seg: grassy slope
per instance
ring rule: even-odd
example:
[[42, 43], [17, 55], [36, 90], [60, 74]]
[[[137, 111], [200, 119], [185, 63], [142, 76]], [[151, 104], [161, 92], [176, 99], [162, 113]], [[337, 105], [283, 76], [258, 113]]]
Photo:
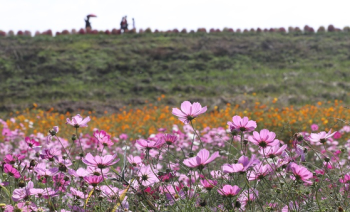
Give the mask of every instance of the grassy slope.
[[209, 105], [221, 105], [227, 103], [238, 103], [242, 100], [253, 102], [251, 96], [243, 94], [256, 92], [263, 103], [277, 97], [280, 105], [314, 103], [318, 101], [338, 99], [350, 103], [348, 96], [350, 85], [350, 36], [345, 33], [331, 33], [312, 35], [253, 34], [232, 34], [228, 33], [206, 34], [143, 34], [114, 36], [110, 35], [71, 35], [55, 37], [14, 37], [0, 38], [0, 113], [26, 108], [35, 102], [44, 108], [53, 106], [60, 111], [82, 109], [102, 111], [106, 110], [113, 111], [124, 105], [131, 104], [135, 105], [142, 104], [147, 99], [151, 102], [162, 94], [166, 95], [166, 104], [175, 105], [184, 100], [197, 100]]

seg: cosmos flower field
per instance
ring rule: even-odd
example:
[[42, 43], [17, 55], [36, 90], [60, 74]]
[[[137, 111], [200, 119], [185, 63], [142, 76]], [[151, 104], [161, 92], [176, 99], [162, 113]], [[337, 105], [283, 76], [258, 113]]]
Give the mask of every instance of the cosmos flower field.
[[322, 102], [297, 108], [291, 107], [275, 108], [273, 104], [265, 106], [256, 101], [254, 108], [247, 108], [242, 105], [228, 105], [224, 108], [215, 108], [209, 111], [207, 107], [197, 102], [185, 101], [177, 107], [149, 105], [139, 109], [123, 109], [118, 113], [97, 117], [94, 113], [83, 111], [79, 114], [60, 114], [53, 111], [29, 110], [16, 114], [10, 114], [10, 118], [1, 120], [1, 129], [0, 156], [1, 161], [0, 178], [0, 211], [199, 211], [349, 211], [350, 173], [349, 169], [350, 131], [350, 110], [339, 101], [331, 102]]

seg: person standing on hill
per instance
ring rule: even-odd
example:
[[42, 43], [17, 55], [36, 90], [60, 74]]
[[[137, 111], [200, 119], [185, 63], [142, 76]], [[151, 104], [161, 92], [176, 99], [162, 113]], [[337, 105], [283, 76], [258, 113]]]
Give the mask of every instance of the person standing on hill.
[[122, 29], [124, 33], [126, 29], [127, 30], [128, 29], [127, 16], [125, 16], [124, 18], [123, 16], [121, 23], [120, 22], [121, 27], [121, 31]]
[[89, 20], [90, 16], [88, 15], [86, 20], [85, 18], [85, 29], [87, 30], [91, 30], [92, 26], [91, 28], [91, 24]]

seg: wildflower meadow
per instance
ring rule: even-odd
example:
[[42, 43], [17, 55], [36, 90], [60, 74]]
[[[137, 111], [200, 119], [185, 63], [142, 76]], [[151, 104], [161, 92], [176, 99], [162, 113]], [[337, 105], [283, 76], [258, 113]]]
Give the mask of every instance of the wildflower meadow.
[[295, 109], [291, 106], [279, 109], [257, 102], [254, 108], [248, 109], [241, 105], [227, 105], [224, 109], [215, 108], [211, 110], [197, 102], [184, 101], [178, 108], [149, 105], [141, 109], [123, 110], [116, 114], [97, 117], [91, 112], [83, 112], [79, 114], [60, 114], [53, 111], [31, 110], [24, 111], [20, 114], [12, 114], [8, 120], [1, 120], [2, 139], [0, 143], [1, 166], [0, 175], [0, 211], [161, 211], [350, 211], [349, 192], [350, 171], [348, 162], [350, 146], [349, 138], [350, 128], [347, 121], [350, 116], [350, 109], [343, 106], [339, 101], [324, 103], [319, 102], [316, 106], [308, 105]]

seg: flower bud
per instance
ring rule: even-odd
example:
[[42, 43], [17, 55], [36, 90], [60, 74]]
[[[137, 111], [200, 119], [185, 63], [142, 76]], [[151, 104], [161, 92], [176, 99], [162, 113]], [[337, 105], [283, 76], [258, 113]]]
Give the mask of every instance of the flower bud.
[[77, 138], [75, 134], [73, 134], [71, 139], [73, 140], [71, 141], [75, 141]]
[[326, 157], [325, 156], [324, 161], [328, 163], [330, 160], [330, 158]]
[[199, 204], [201, 207], [205, 207], [207, 204], [207, 202], [203, 199], [204, 200], [200, 200]]
[[242, 207], [241, 206], [241, 203], [238, 201], [235, 202], [235, 207], [238, 208]]
[[167, 168], [166, 171], [166, 173], [170, 173], [171, 171], [171, 169]]
[[194, 155], [193, 151], [192, 153], [191, 151], [189, 154], [189, 157], [193, 157]]
[[25, 187], [25, 183], [22, 179], [18, 184], [19, 187], [21, 188]]

